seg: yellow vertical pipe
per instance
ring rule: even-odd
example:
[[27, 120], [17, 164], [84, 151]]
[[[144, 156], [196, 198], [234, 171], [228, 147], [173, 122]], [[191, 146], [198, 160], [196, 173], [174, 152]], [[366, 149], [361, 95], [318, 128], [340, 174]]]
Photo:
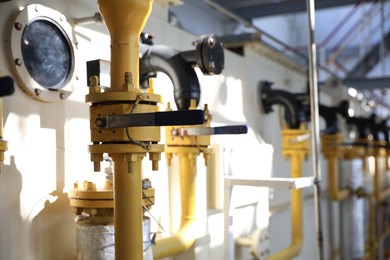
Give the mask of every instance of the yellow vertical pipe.
[[[277, 260], [290, 259], [296, 256], [298, 256], [301, 250], [303, 238], [302, 221], [303, 218], [302, 213], [303, 209], [302, 192], [300, 188], [296, 190], [291, 190], [291, 212], [292, 230], [292, 234], [290, 246], [284, 249], [269, 257], [268, 259], [273, 260]], [[302, 177], [302, 165], [304, 158], [304, 154], [298, 151], [296, 152], [291, 152], [290, 156], [291, 164], [291, 178], [297, 178]]]
[[377, 155], [373, 158], [375, 158], [375, 162], [374, 181], [374, 195], [376, 200], [378, 201], [382, 201], [390, 196], [390, 187], [388, 187], [384, 190], [383, 191], [381, 187], [380, 168], [380, 164], [379, 162], [380, 156]]
[[[111, 62], [110, 67], [111, 83], [110, 90], [115, 91], [127, 91], [132, 90], [123, 87], [124, 78], [126, 71], [132, 74], [132, 82], [137, 89], [139, 82], [139, 36], [151, 11], [153, 0], [98, 0], [99, 9], [103, 17], [110, 34], [111, 40]], [[127, 155], [122, 153], [109, 154], [113, 158], [114, 164], [114, 204], [115, 234], [115, 259], [120, 260], [143, 260], [142, 222], [143, 224], [141, 165], [142, 156], [132, 153]], [[131, 162], [127, 162], [127, 158], [131, 158]]]
[[141, 168], [141, 158], [136, 158], [138, 159], [130, 163], [131, 167], [127, 167], [130, 165], [126, 162], [124, 155], [118, 154], [112, 154], [111, 156], [114, 162], [114, 210], [115, 232], [115, 259], [120, 260], [143, 260], [143, 250], [142, 227], [143, 220], [142, 201], [142, 191]]
[[153, 0], [98, 0], [99, 9], [103, 17], [110, 34], [111, 40], [111, 62], [110, 66], [111, 84], [111, 90], [121, 90], [125, 72], [131, 72], [133, 76], [133, 82], [138, 89], [139, 85], [139, 36], [151, 12]]
[[180, 176], [181, 199], [182, 219], [182, 224], [188, 220], [192, 220], [195, 218], [196, 210], [196, 184], [195, 186], [196, 180], [196, 155], [194, 160], [190, 154], [183, 153], [185, 154], [178, 154], [179, 158]]
[[338, 160], [337, 155], [329, 155], [328, 158], [328, 182], [329, 190], [330, 194], [329, 194], [331, 199], [336, 201], [340, 201], [345, 199], [349, 197], [350, 195], [350, 191], [345, 189], [344, 190], [340, 190], [339, 186], [338, 167]]
[[178, 254], [187, 250], [194, 244], [198, 227], [196, 217], [196, 155], [189, 153], [179, 153], [179, 154], [180, 174], [181, 203], [182, 213], [181, 223], [179, 231], [170, 237], [157, 240], [156, 244], [153, 248], [153, 258], [158, 259]]
[[374, 159], [375, 163], [374, 180], [374, 194], [375, 198], [379, 201], [381, 200], [381, 188], [380, 181], [379, 164], [379, 160], [378, 156], [375, 156]]

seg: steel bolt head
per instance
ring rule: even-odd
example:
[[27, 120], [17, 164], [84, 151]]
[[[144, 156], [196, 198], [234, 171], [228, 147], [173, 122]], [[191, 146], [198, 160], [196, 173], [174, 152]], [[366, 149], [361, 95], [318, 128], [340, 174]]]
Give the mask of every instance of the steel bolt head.
[[16, 60], [15, 58], [15, 63], [17, 66], [21, 66], [22, 64], [22, 60], [18, 58]]
[[21, 23], [16, 22], [15, 24], [14, 22], [14, 26], [16, 30], [20, 31], [22, 28], [23, 27]]

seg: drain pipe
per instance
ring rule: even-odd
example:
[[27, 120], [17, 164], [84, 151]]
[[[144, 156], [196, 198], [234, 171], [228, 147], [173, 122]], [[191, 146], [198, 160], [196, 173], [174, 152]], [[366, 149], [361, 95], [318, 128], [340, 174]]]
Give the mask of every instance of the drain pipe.
[[[153, 258], [158, 259], [178, 254], [187, 250], [194, 245], [199, 233], [200, 225], [196, 210], [196, 182], [197, 170], [196, 165], [197, 157], [202, 153], [205, 160], [205, 166], [208, 166], [208, 159], [211, 152], [210, 146], [210, 135], [221, 134], [243, 134], [247, 133], [247, 126], [230, 126], [211, 128], [210, 124], [212, 116], [209, 113], [207, 105], [205, 105], [204, 112], [204, 124], [192, 127], [184, 126], [166, 127], [166, 156], [168, 164], [170, 166], [172, 155], [179, 156], [180, 172], [181, 214], [182, 214], [180, 227], [178, 231], [170, 237], [158, 239], [153, 249]], [[196, 108], [196, 103], [193, 99], [188, 110], [192, 110]], [[170, 110], [169, 105], [167, 110]]]
[[[374, 140], [374, 158], [375, 162], [374, 181], [374, 194], [375, 198], [379, 203], [382, 202], [390, 196], [390, 187], [386, 187], [385, 189], [382, 189], [381, 180], [381, 175], [382, 175], [380, 167], [381, 165], [381, 160], [387, 160], [387, 154], [386, 147], [388, 144], [388, 136], [387, 121], [385, 120], [379, 123], [376, 123], [377, 119], [376, 115], [374, 113], [370, 118], [372, 122], [370, 125], [370, 127]], [[383, 140], [380, 140], [379, 136], [379, 132], [383, 132]], [[387, 170], [387, 165], [384, 169]]]
[[321, 132], [326, 133], [321, 136], [322, 148], [322, 153], [327, 160], [328, 164], [328, 186], [329, 196], [331, 200], [336, 201], [341, 201], [346, 199], [351, 196], [351, 190], [346, 188], [342, 189], [340, 188], [339, 177], [339, 160], [344, 157], [345, 148], [341, 145], [343, 141], [343, 136], [339, 132], [339, 128], [338, 124], [337, 113], [345, 117], [347, 115], [348, 107], [348, 101], [343, 101], [336, 107], [328, 107], [320, 104], [319, 110], [320, 116], [324, 118], [326, 123], [326, 129]]
[[[301, 188], [296, 190], [291, 190], [291, 225], [292, 225], [290, 246], [272, 255], [268, 258], [269, 260], [290, 259], [299, 255], [301, 251], [303, 240], [303, 203], [302, 192]], [[302, 167], [304, 159], [307, 158], [309, 150], [309, 141], [297, 142], [290, 142], [297, 137], [303, 135], [308, 134], [308, 131], [304, 128], [299, 129], [282, 129], [282, 153], [285, 158], [289, 158], [291, 162], [291, 178], [298, 178], [302, 177]]]
[[328, 162], [328, 184], [329, 196], [331, 200], [336, 201], [343, 201], [351, 196], [351, 190], [346, 188], [341, 190], [339, 180], [339, 158], [343, 158], [343, 149], [340, 145], [343, 139], [343, 137], [339, 134], [335, 134], [333, 135], [326, 135], [322, 136], [322, 152], [324, 156]]
[[[182, 152], [174, 152], [179, 158], [180, 168], [180, 181], [181, 205], [182, 215], [180, 228], [178, 232], [168, 238], [158, 239], [155, 246], [153, 248], [153, 259], [159, 259], [181, 253], [189, 249], [194, 244], [199, 228], [199, 222], [196, 215], [196, 177], [197, 173], [196, 166], [196, 159], [200, 152], [196, 149], [191, 149], [194, 150], [185, 152], [185, 147]], [[173, 152], [169, 148], [166, 153]]]
[[[156, 240], [156, 244], [152, 249], [154, 259], [159, 259], [181, 253], [189, 249], [195, 242], [199, 228], [199, 222], [196, 211], [196, 199], [197, 195], [196, 182], [197, 171], [196, 162], [200, 153], [204, 154], [206, 164], [207, 166], [207, 157], [210, 152], [209, 146], [210, 142], [210, 136], [202, 136], [198, 141], [197, 138], [185, 136], [177, 136], [176, 134], [179, 127], [166, 127], [166, 144], [167, 146], [165, 151], [168, 165], [170, 165], [172, 156], [175, 155], [179, 157], [179, 165], [181, 208], [181, 223], [179, 231], [169, 237]], [[211, 119], [206, 106], [204, 111], [205, 119], [204, 126], [209, 127]], [[192, 99], [191, 106], [187, 109], [192, 110], [196, 108], [196, 101]], [[171, 110], [169, 103], [167, 111]]]

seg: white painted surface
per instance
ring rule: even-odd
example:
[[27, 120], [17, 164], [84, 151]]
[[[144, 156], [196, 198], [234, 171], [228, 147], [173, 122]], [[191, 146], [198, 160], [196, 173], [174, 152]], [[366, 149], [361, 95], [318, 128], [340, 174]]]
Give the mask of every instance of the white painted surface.
[[[83, 28], [75, 28], [75, 36], [79, 44], [79, 85], [68, 100], [52, 104], [43, 104], [29, 98], [18, 88], [13, 96], [4, 99], [4, 136], [9, 145], [3, 170], [0, 176], [0, 259], [14, 260], [21, 259], [75, 259], [75, 227], [72, 210], [68, 205], [67, 195], [75, 180], [94, 177], [86, 146], [90, 143], [88, 105], [83, 102], [87, 92], [85, 62], [94, 59], [109, 59], [109, 42], [104, 25], [90, 25]], [[226, 51], [224, 75], [200, 78], [202, 90], [201, 107], [207, 103], [212, 114], [214, 125], [247, 123], [251, 131], [247, 136], [220, 136], [212, 138], [212, 142], [221, 144], [221, 149], [227, 151], [220, 159], [228, 167], [220, 170], [231, 175], [266, 178], [271, 176], [289, 178], [289, 162], [280, 156], [281, 142], [280, 127], [277, 112], [265, 116], [260, 110], [257, 88], [259, 80], [274, 81], [274, 88], [282, 88], [294, 92], [303, 92], [307, 83], [305, 78], [247, 48], [244, 57]], [[273, 199], [268, 200], [268, 190], [255, 189], [248, 193], [248, 189], [235, 192], [232, 198], [241, 203], [247, 199], [254, 204], [235, 210], [239, 218], [236, 228], [239, 235], [248, 235], [257, 227], [270, 226], [271, 243], [271, 254], [288, 245], [290, 237], [290, 220], [288, 208], [276, 213], [268, 220], [268, 202], [271, 207], [289, 202], [289, 190], [273, 190]], [[193, 250], [174, 259], [222, 259], [223, 217], [217, 210], [206, 208], [206, 170], [200, 157], [198, 163], [198, 208], [205, 228], [199, 232], [210, 235], [209, 239], [200, 239]], [[166, 167], [163, 155], [159, 172], [151, 172], [150, 162], [145, 159], [144, 176], [150, 177], [156, 190], [156, 204], [153, 208], [153, 214], [162, 224], [166, 231], [174, 232], [177, 228], [177, 172]], [[156, 7], [144, 30], [155, 35], [155, 43], [167, 45], [180, 50], [193, 49], [192, 42], [197, 37], [171, 26], [166, 23], [166, 8]], [[92, 0], [52, 1], [38, 1], [61, 12], [68, 18], [89, 16], [97, 11], [96, 2]], [[315, 259], [315, 248], [314, 210], [312, 199], [305, 202], [304, 245], [300, 259]], [[13, 1], [0, 4], [0, 32], [5, 30], [7, 17], [19, 6], [33, 1]], [[268, 157], [261, 158], [261, 153], [255, 152], [261, 143], [259, 136], [274, 146], [272, 162]], [[165, 101], [172, 101], [172, 87], [156, 83], [156, 92], [163, 94]], [[0, 54], [0, 69], [3, 74], [9, 74], [3, 50]], [[231, 167], [231, 160], [236, 159], [239, 150], [243, 168]], [[237, 251], [237, 260], [250, 258], [247, 248]], [[304, 176], [311, 176], [311, 165], [308, 161], [304, 166]], [[304, 194], [311, 194], [313, 190], [307, 189]], [[325, 232], [328, 227], [324, 218]], [[152, 222], [152, 229], [158, 227]], [[170, 189], [171, 199], [167, 196]]]

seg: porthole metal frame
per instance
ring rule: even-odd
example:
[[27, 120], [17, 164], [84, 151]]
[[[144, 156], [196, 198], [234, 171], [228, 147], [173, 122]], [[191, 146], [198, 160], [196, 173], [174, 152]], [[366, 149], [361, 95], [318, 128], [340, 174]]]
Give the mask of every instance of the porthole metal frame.
[[[7, 58], [10, 68], [14, 75], [18, 84], [27, 95], [41, 102], [55, 102], [68, 98], [73, 91], [78, 81], [78, 77], [76, 73], [76, 67], [77, 63], [76, 59], [77, 55], [77, 49], [75, 44], [74, 44], [71, 25], [68, 23], [65, 16], [56, 10], [37, 4], [32, 4], [19, 11], [12, 17], [10, 19], [8, 32], [6, 36], [7, 46]], [[64, 84], [59, 89], [49, 89], [41, 85], [31, 76], [24, 63], [21, 46], [24, 30], [30, 24], [39, 20], [49, 22], [60, 30], [68, 42], [68, 46], [72, 57], [70, 70]]]

